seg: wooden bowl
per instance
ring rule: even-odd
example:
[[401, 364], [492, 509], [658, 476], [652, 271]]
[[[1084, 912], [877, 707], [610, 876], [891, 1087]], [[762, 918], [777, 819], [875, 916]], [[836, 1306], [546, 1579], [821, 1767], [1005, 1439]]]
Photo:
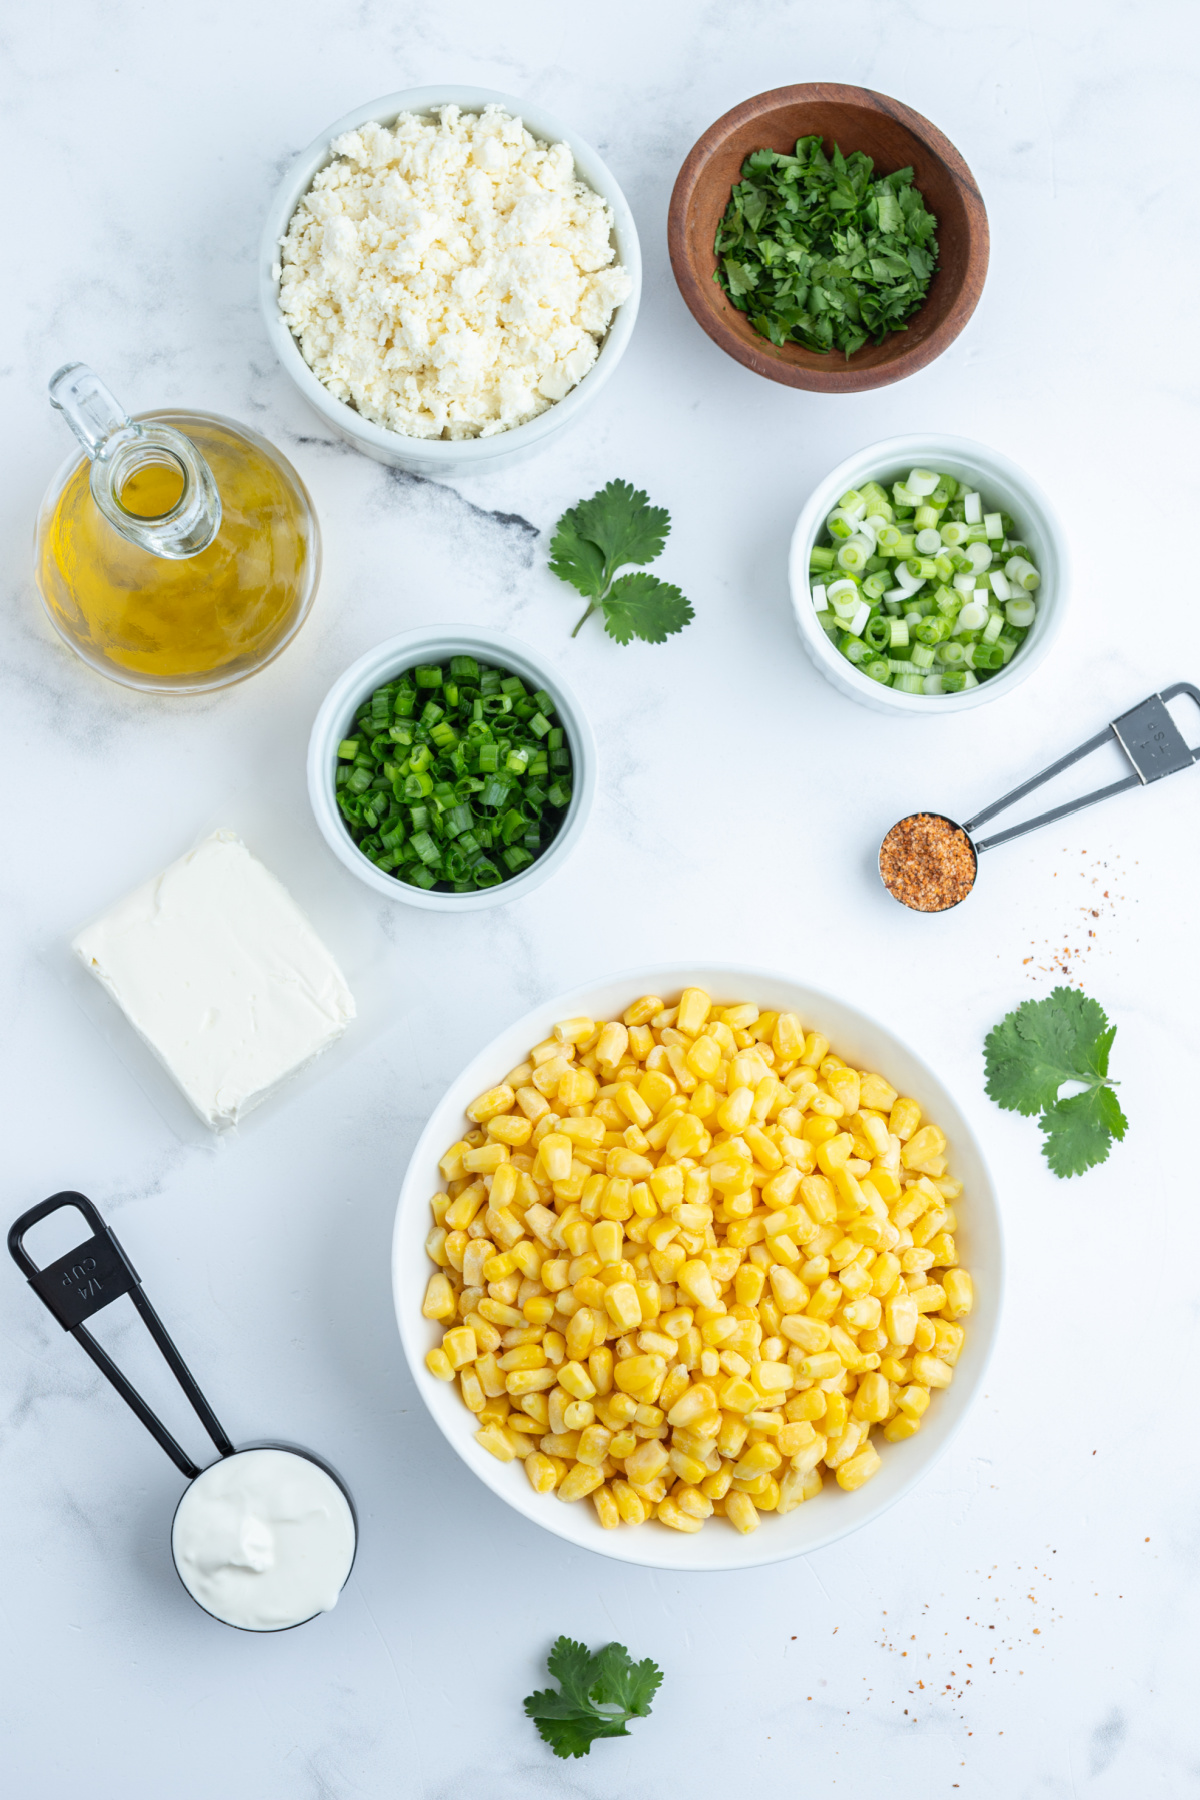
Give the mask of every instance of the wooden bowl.
[[[696, 321], [725, 352], [758, 374], [794, 387], [833, 393], [859, 392], [893, 383], [928, 365], [958, 336], [976, 307], [988, 269], [989, 233], [985, 207], [968, 167], [950, 142], [925, 118], [897, 101], [868, 89], [837, 84], [811, 83], [776, 89], [749, 99], [720, 118], [696, 143], [681, 169], [672, 194], [668, 225], [669, 252], [677, 284]], [[873, 159], [878, 176], [912, 165], [915, 183], [936, 219], [940, 261], [924, 302], [903, 330], [890, 334], [881, 345], [868, 344], [847, 359], [838, 349], [822, 356], [791, 342], [779, 348], [758, 333], [715, 281], [715, 233], [747, 155], [761, 147], [791, 153], [799, 136], [821, 134], [826, 150], [863, 151]]]

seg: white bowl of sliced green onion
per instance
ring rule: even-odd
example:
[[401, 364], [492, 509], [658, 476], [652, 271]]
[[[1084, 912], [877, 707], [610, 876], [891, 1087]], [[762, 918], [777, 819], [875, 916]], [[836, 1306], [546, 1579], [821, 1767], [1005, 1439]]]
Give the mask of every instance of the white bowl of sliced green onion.
[[976, 707], [1013, 689], [1042, 663], [1060, 629], [1068, 595], [1067, 553], [1062, 527], [1043, 491], [1027, 473], [1003, 454], [970, 439], [918, 433], [867, 446], [839, 465], [815, 490], [801, 512], [792, 539], [788, 575], [801, 642], [818, 669], [838, 690], [875, 711], [930, 716]]
[[594, 797], [597, 758], [592, 731], [572, 690], [521, 642], [462, 624], [399, 633], [359, 658], [330, 689], [314, 723], [308, 750], [308, 791], [318, 826], [330, 848], [348, 870], [380, 894], [430, 910], [469, 911], [518, 898], [545, 880], [578, 842]]

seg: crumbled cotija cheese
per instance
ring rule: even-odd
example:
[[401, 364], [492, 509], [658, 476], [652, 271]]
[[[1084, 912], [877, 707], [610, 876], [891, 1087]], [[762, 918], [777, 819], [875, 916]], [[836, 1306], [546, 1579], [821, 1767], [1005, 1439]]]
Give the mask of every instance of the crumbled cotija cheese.
[[330, 391], [375, 423], [413, 437], [458, 439], [495, 434], [531, 419], [565, 396], [592, 366], [614, 310], [632, 291], [628, 274], [614, 259], [612, 214], [601, 197], [576, 178], [569, 146], [540, 144], [517, 119], [492, 104], [476, 115], [446, 105], [431, 119], [401, 113], [392, 129], [373, 121], [332, 141], [335, 160], [317, 174], [282, 240], [280, 306], [309, 366]]

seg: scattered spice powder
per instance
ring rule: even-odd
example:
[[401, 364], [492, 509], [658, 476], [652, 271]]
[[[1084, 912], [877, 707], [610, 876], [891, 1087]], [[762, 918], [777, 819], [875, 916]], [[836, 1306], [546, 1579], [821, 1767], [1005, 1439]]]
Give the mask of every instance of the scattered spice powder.
[[893, 897], [910, 909], [937, 913], [957, 905], [971, 892], [976, 876], [976, 856], [965, 832], [943, 816], [921, 813], [899, 821], [887, 834], [880, 849], [879, 866], [883, 882]]

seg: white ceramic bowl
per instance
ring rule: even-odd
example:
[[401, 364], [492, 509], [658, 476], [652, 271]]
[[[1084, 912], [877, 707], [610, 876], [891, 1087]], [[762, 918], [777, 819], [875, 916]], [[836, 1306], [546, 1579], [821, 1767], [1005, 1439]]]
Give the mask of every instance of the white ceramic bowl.
[[[548, 438], [575, 419], [612, 375], [629, 341], [637, 315], [642, 278], [639, 242], [632, 214], [618, 183], [595, 150], [544, 108], [492, 89], [454, 84], [438, 84], [389, 94], [360, 106], [321, 132], [291, 165], [271, 205], [263, 230], [259, 259], [259, 295], [268, 337], [284, 368], [314, 410], [341, 437], [375, 460], [424, 476], [441, 477], [481, 471], [514, 461], [542, 447]], [[409, 437], [368, 421], [352, 406], [335, 398], [308, 366], [279, 308], [278, 250], [297, 206], [319, 170], [332, 160], [331, 140], [372, 120], [391, 124], [401, 112], [427, 113], [441, 105], [455, 104], [465, 111], [479, 111], [493, 102], [519, 118], [542, 143], [566, 142], [574, 155], [577, 176], [605, 200], [613, 215], [616, 256], [631, 278], [631, 294], [616, 310], [593, 367], [565, 397], [535, 419], [496, 435], [455, 441]]]
[[[893, 438], [866, 447], [841, 463], [815, 490], [800, 513], [790, 545], [789, 578], [793, 606], [803, 646], [821, 674], [842, 693], [875, 711], [933, 718], [983, 705], [1011, 692], [1043, 662], [1061, 628], [1069, 593], [1069, 571], [1065, 535], [1056, 514], [1038, 484], [1020, 467], [998, 451], [969, 439], [925, 433]], [[1008, 511], [1016, 521], [1022, 540], [1030, 545], [1043, 580], [1036, 592], [1037, 613], [1033, 627], [1009, 665], [975, 687], [956, 694], [933, 696], [907, 694], [870, 680], [840, 654], [821, 627], [811, 598], [810, 551], [842, 494], [873, 478], [885, 486], [906, 475], [915, 466], [946, 472], [980, 490], [989, 509]]]
[[[566, 683], [523, 642], [466, 625], [451, 624], [408, 631], [382, 642], [351, 665], [330, 689], [314, 721], [308, 748], [307, 773], [310, 800], [319, 829], [335, 855], [352, 874], [386, 897], [429, 910], [465, 912], [505, 903], [529, 893], [561, 865], [580, 838], [594, 798], [597, 766], [596, 743], [580, 704]], [[573, 758], [572, 798], [559, 832], [548, 849], [527, 868], [494, 887], [465, 894], [425, 890], [398, 880], [376, 867], [354, 842], [336, 804], [337, 745], [346, 737], [357, 707], [374, 689], [417, 664], [444, 661], [455, 655], [470, 655], [515, 675], [552, 696]]]
[[[437, 1106], [409, 1161], [397, 1207], [392, 1246], [392, 1292], [402, 1340], [413, 1378], [437, 1424], [463, 1461], [494, 1493], [530, 1520], [569, 1541], [621, 1561], [676, 1570], [741, 1569], [808, 1553], [868, 1523], [909, 1492], [946, 1449], [981, 1387], [997, 1331], [1004, 1275], [1002, 1230], [997, 1197], [981, 1147], [947, 1088], [919, 1056], [882, 1024], [816, 987], [758, 970], [712, 964], [632, 971], [583, 986], [537, 1006], [474, 1057]], [[824, 1031], [837, 1051], [853, 1064], [876, 1070], [920, 1103], [924, 1111], [947, 1132], [950, 1170], [965, 1182], [955, 1239], [974, 1278], [976, 1301], [952, 1387], [935, 1396], [919, 1435], [898, 1445], [879, 1442], [884, 1467], [863, 1489], [847, 1494], [829, 1477], [821, 1493], [781, 1519], [765, 1514], [757, 1531], [744, 1537], [717, 1519], [695, 1534], [681, 1535], [656, 1522], [604, 1531], [589, 1501], [569, 1504], [533, 1492], [518, 1461], [504, 1465], [473, 1441], [474, 1424], [455, 1387], [436, 1380], [425, 1367], [424, 1356], [440, 1339], [440, 1330], [421, 1315], [422, 1298], [432, 1269], [423, 1246], [430, 1227], [429, 1196], [443, 1186], [437, 1161], [466, 1128], [465, 1106], [523, 1059], [559, 1019], [584, 1014], [599, 1019], [617, 1016], [638, 997], [649, 992], [670, 1000], [694, 983], [729, 1004], [738, 999], [796, 1011], [806, 1027]]]

